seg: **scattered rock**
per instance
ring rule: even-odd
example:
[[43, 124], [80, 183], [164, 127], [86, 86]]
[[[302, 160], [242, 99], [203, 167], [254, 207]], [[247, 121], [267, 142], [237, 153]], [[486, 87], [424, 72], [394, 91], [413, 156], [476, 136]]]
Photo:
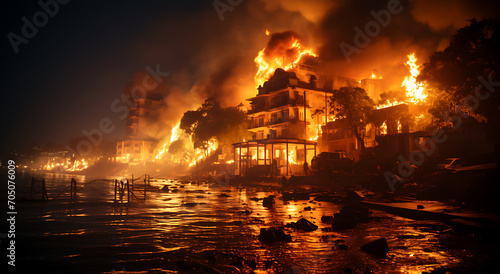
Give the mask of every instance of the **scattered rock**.
[[307, 220], [303, 218], [302, 217], [299, 221], [290, 223], [290, 224], [285, 225], [288, 227], [291, 227], [295, 229], [299, 229], [308, 232], [318, 229], [318, 226]]
[[276, 197], [273, 195], [269, 195], [269, 196], [264, 198], [263, 201], [263, 206], [266, 207], [272, 207], [274, 205], [275, 201], [274, 198]]
[[389, 247], [386, 239], [385, 238], [382, 238], [375, 240], [368, 243], [362, 246], [361, 249], [362, 250], [375, 256], [380, 257], [385, 257], [388, 251], [389, 251]]
[[258, 238], [260, 242], [269, 244], [277, 242], [290, 242], [292, 241], [291, 236], [286, 234], [282, 229], [277, 229], [273, 227], [272, 227], [268, 229], [262, 228], [258, 237]]

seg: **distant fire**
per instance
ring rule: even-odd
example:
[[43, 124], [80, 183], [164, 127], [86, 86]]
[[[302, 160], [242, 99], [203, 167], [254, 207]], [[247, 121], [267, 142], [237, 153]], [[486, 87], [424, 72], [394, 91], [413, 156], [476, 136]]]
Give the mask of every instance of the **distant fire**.
[[43, 166], [43, 170], [51, 171], [55, 170], [62, 171], [80, 171], [84, 170], [88, 168], [88, 162], [84, 159], [79, 160], [75, 160], [72, 164], [69, 159], [68, 157], [64, 162], [58, 161], [54, 159], [53, 160], [49, 160], [48, 163]]
[[297, 53], [294, 55], [293, 60], [285, 60], [285, 56], [278, 56], [266, 57], [265, 52], [266, 48], [262, 49], [254, 60], [258, 67], [258, 71], [254, 78], [256, 86], [263, 85], [264, 82], [269, 79], [277, 68], [281, 68], [287, 71], [295, 67], [304, 56], [310, 56], [317, 57], [317, 53], [316, 55], [311, 48], [305, 48], [297, 38], [293, 37], [293, 43], [288, 46], [288, 50], [293, 50]]

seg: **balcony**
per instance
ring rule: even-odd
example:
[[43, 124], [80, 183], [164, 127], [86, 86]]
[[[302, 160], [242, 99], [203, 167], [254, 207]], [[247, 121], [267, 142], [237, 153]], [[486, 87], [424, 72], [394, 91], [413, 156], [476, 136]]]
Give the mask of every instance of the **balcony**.
[[248, 128], [250, 129], [262, 127], [266, 127], [270, 124], [267, 122], [264, 122], [260, 123], [250, 123]]

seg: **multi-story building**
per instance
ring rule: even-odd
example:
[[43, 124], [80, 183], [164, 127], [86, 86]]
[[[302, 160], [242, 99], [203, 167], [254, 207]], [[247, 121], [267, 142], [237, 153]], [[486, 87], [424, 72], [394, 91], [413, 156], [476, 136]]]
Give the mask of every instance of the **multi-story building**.
[[159, 114], [158, 110], [159, 110], [163, 102], [163, 98], [158, 92], [152, 91], [148, 91], [145, 95], [138, 98], [133, 98], [129, 88], [127, 94], [130, 96], [132, 104], [129, 105], [129, 109], [126, 128], [126, 139], [117, 143], [117, 149], [116, 158], [118, 162], [133, 164], [152, 162], [155, 156], [155, 149], [157, 144], [157, 140], [147, 135], [148, 127], [151, 127], [152, 122], [158, 118]]
[[252, 140], [234, 144], [236, 173], [244, 175], [250, 170], [257, 170], [258, 174], [287, 175], [303, 173], [303, 165], [306, 161], [309, 165], [316, 154], [316, 141], [320, 133], [321, 127], [326, 121], [325, 114], [328, 110], [327, 99], [331, 95], [331, 91], [326, 91], [318, 86], [316, 76], [310, 75], [309, 82], [305, 82], [298, 79], [294, 72], [287, 72], [281, 69], [277, 69], [272, 77], [259, 88], [257, 96], [247, 99], [251, 104], [251, 108], [247, 113], [249, 121], [249, 130], [252, 134]]

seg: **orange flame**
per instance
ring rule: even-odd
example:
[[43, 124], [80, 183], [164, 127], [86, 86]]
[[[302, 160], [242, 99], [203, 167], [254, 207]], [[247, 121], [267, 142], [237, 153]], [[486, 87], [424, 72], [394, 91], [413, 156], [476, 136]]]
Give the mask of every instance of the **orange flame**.
[[317, 53], [316, 55], [311, 48], [307, 48], [302, 45], [298, 39], [295, 39], [290, 49], [295, 49], [298, 53], [294, 60], [285, 64], [285, 60], [281, 56], [275, 57], [271, 60], [266, 60], [264, 53], [266, 48], [262, 49], [254, 60], [258, 67], [258, 70], [254, 78], [256, 86], [262, 85], [265, 81], [269, 79], [277, 68], [282, 68], [287, 71], [295, 67], [299, 62], [303, 56], [310, 56], [317, 57]]
[[179, 139], [181, 132], [179, 129], [180, 125], [180, 120], [172, 129], [170, 137], [170, 139], [165, 141], [161, 147], [160, 147], [155, 159], [162, 159], [163, 155], [167, 152], [168, 152], [168, 148], [171, 143]]
[[410, 70], [410, 75], [406, 76], [401, 86], [406, 88], [406, 93], [409, 102], [414, 103], [418, 103], [426, 100], [427, 95], [424, 92], [425, 84], [421, 82], [417, 82], [416, 78], [419, 74], [419, 65], [416, 65], [417, 58], [415, 57], [415, 53], [411, 53], [413, 54], [408, 55], [409, 60], [406, 63]]
[[206, 152], [204, 149], [198, 148], [195, 149], [195, 157], [193, 161], [188, 165], [190, 166], [194, 166], [198, 162], [212, 155], [218, 148], [218, 143], [217, 139], [213, 138], [207, 142], [207, 147]]

